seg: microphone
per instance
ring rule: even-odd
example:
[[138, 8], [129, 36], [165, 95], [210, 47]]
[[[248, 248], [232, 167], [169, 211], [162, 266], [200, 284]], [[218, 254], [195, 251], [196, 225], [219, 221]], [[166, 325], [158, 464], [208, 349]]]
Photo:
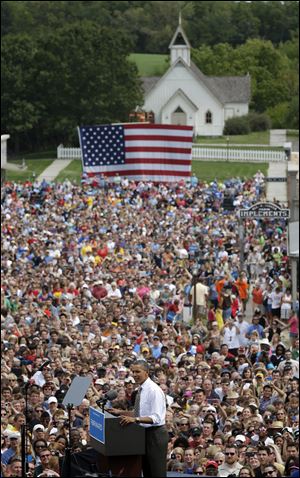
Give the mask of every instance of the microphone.
[[118, 397], [118, 393], [116, 390], [112, 390], [110, 391], [109, 391], [100, 399], [96, 401], [96, 403], [99, 407], [101, 405], [103, 406], [109, 401], [111, 401]]

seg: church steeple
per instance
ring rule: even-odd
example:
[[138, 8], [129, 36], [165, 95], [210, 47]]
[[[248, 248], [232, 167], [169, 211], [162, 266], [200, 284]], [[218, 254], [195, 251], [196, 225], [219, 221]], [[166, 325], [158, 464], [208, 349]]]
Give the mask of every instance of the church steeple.
[[178, 58], [183, 59], [190, 67], [190, 51], [191, 47], [183, 29], [182, 26], [181, 10], [179, 13], [178, 26], [169, 46], [171, 54], [171, 65], [176, 62]]

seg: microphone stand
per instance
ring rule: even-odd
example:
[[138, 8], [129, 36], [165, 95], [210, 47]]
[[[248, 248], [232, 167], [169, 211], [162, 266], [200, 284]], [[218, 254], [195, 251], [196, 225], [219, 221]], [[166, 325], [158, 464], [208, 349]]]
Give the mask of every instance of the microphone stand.
[[71, 452], [72, 448], [71, 437], [71, 411], [73, 407], [73, 404], [69, 404], [67, 405], [68, 415], [68, 428], [69, 436], [68, 445], [65, 450], [65, 458], [63, 467], [62, 472], [62, 478], [70, 478], [71, 476]]
[[26, 457], [27, 443], [27, 439], [28, 417], [28, 389], [30, 385], [30, 380], [28, 380], [28, 381], [25, 385], [24, 389], [25, 395], [25, 424], [21, 425], [21, 450], [22, 472], [22, 476], [25, 477], [26, 475], [27, 462]]

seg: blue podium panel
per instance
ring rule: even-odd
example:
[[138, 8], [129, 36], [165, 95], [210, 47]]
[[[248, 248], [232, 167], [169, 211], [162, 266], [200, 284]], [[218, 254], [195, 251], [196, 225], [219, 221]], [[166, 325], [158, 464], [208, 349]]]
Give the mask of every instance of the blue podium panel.
[[116, 417], [105, 411], [104, 413], [92, 407], [89, 408], [90, 415], [90, 445], [101, 454], [105, 456], [124, 456], [137, 455], [137, 456], [145, 454], [145, 429], [139, 425], [132, 423], [126, 426], [120, 426], [120, 417]]
[[105, 414], [100, 411], [90, 407], [90, 430], [89, 432], [90, 436], [97, 440], [103, 444], [105, 444]]

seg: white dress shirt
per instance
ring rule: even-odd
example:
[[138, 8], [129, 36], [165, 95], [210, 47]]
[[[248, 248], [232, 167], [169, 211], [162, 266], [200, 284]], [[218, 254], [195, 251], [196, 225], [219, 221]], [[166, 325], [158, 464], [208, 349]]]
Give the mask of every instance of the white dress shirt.
[[165, 425], [166, 405], [166, 398], [164, 393], [160, 387], [154, 382], [148, 377], [145, 382], [141, 386], [140, 406], [139, 417], [149, 417], [153, 420], [153, 425], [141, 423], [140, 425], [146, 428], [153, 426], [160, 426]]

